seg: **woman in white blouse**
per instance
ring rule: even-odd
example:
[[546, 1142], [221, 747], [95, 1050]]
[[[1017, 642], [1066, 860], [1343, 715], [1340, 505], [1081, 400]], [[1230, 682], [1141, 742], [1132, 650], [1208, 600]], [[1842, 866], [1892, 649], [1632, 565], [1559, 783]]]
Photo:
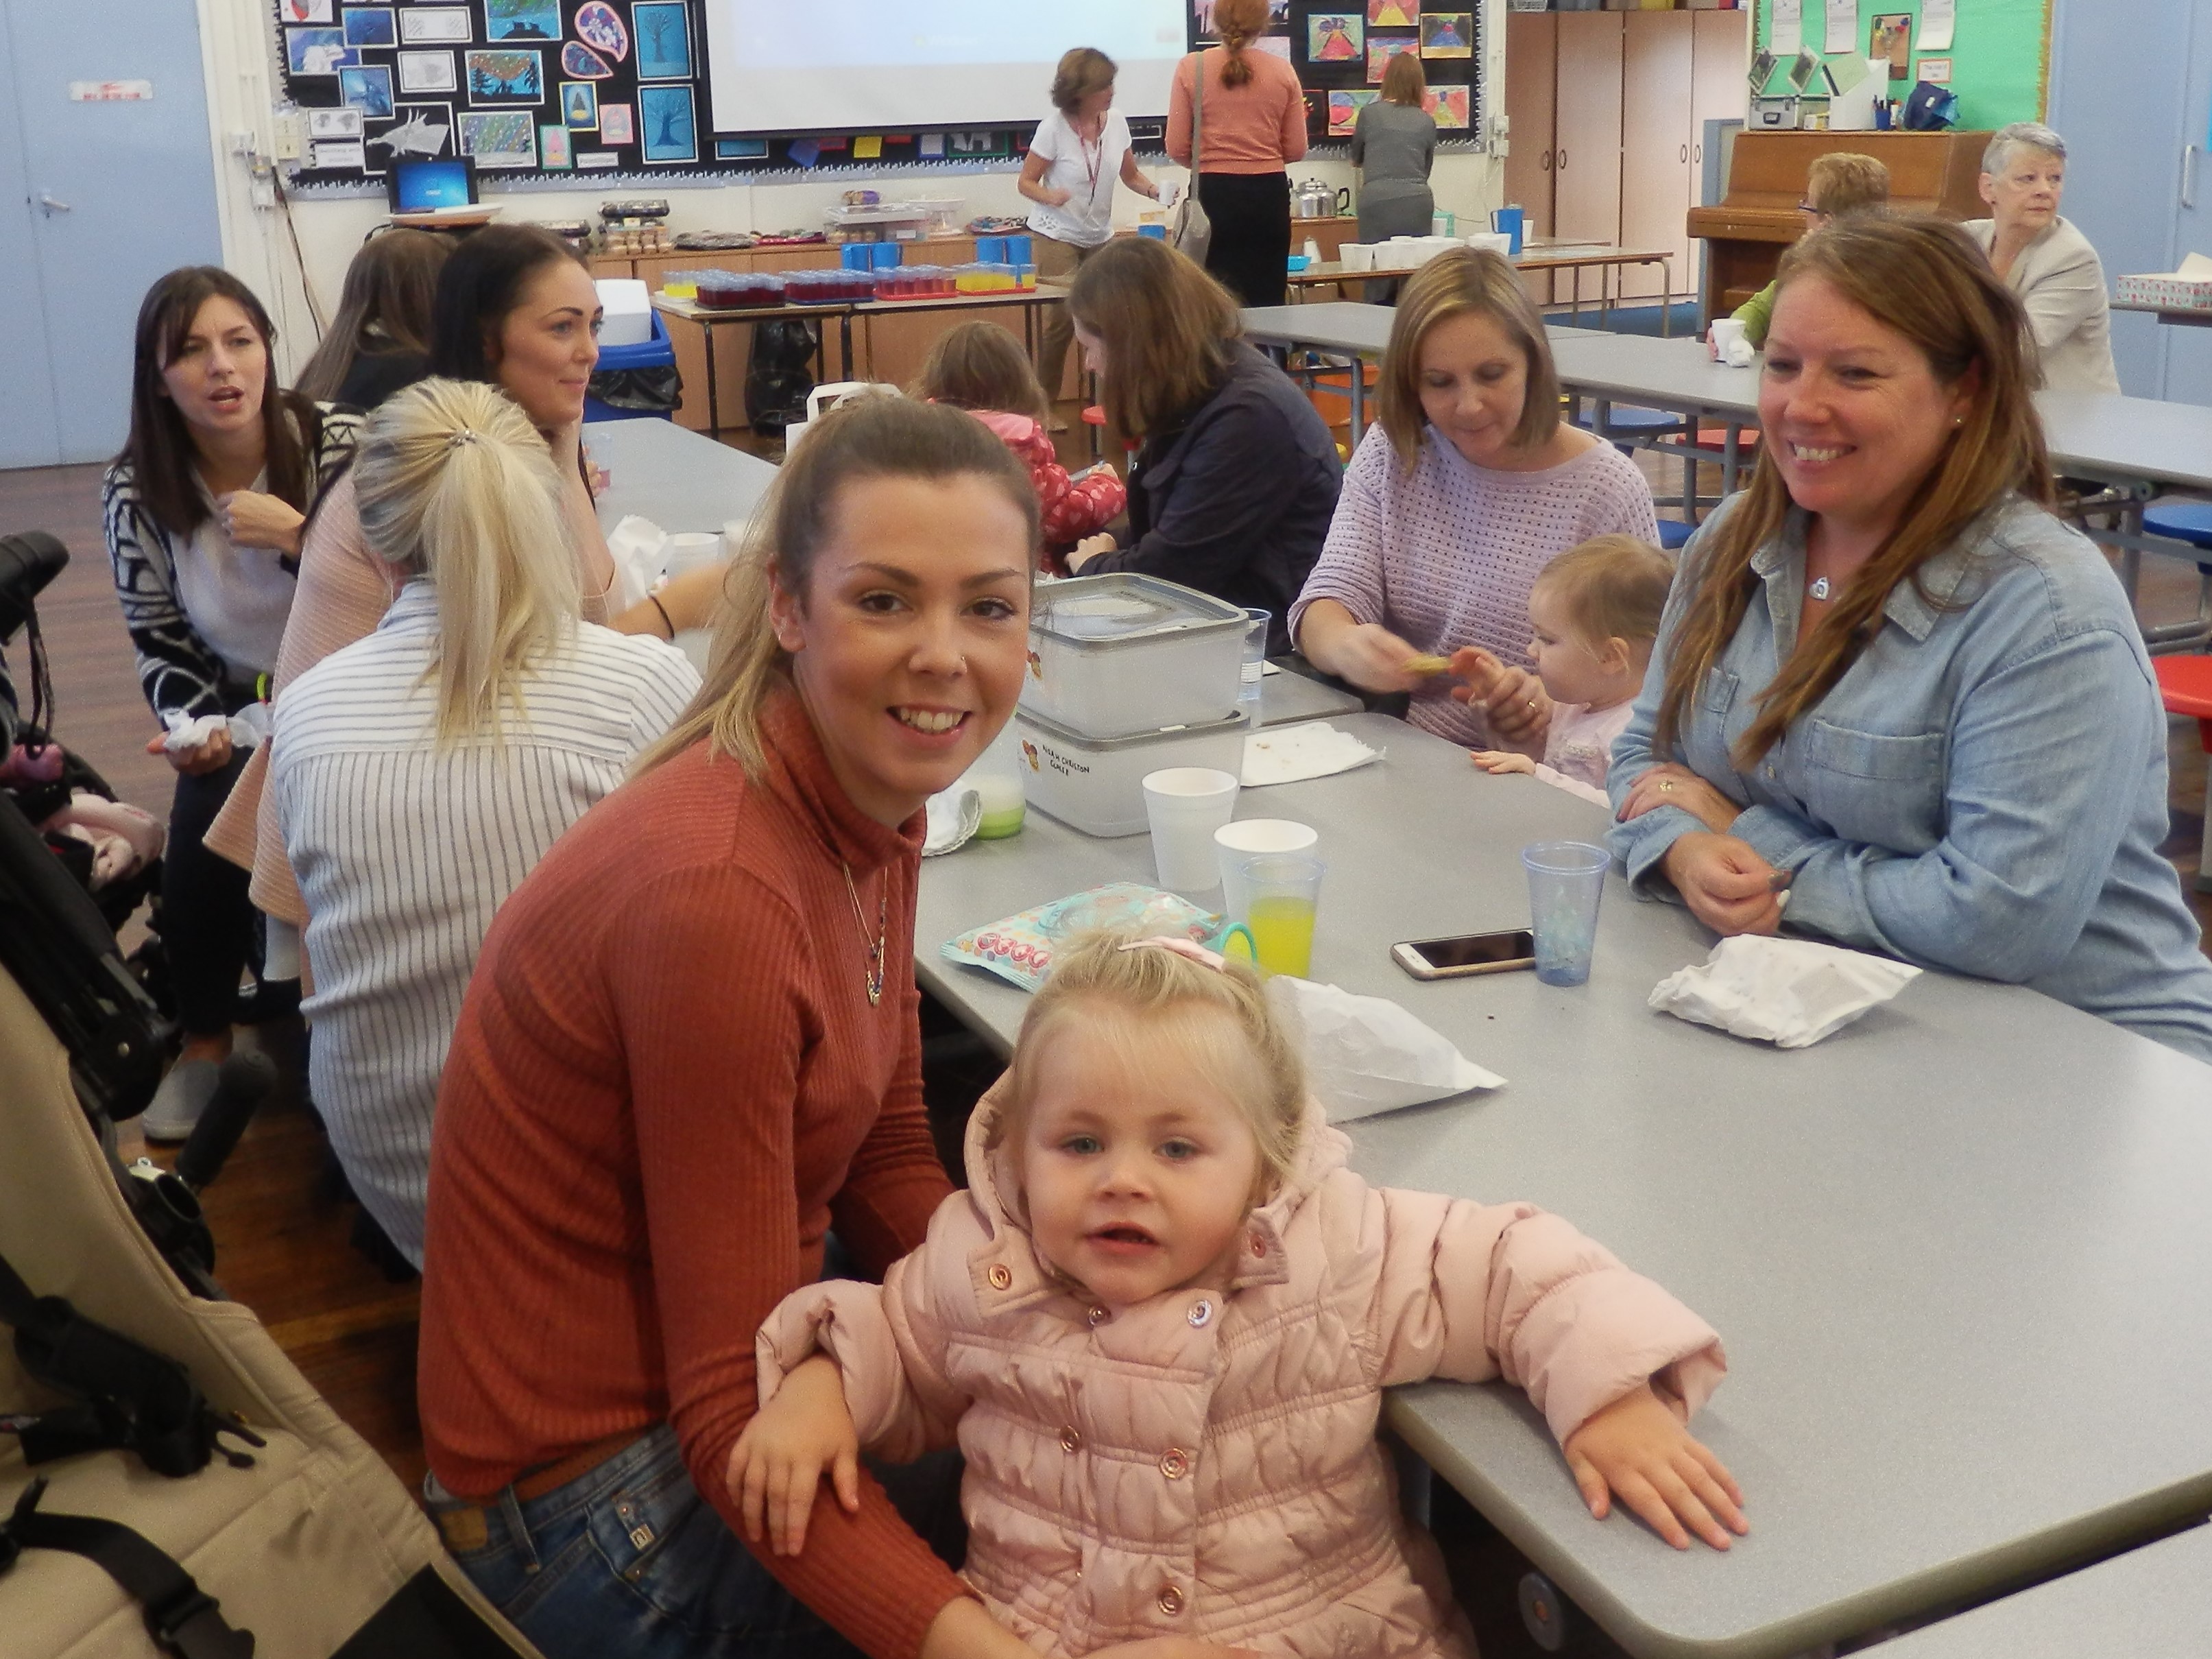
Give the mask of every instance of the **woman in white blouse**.
[[430, 380], [396, 395], [368, 420], [353, 474], [363, 537], [404, 586], [374, 633], [328, 656], [293, 683], [278, 705], [271, 787], [308, 915], [304, 943], [314, 969], [311, 1083], [333, 1146], [356, 1194], [401, 1252], [420, 1265], [433, 1109], [450, 1036], [483, 939], [498, 907], [567, 828], [623, 781], [630, 761], [672, 725], [699, 684], [696, 672], [673, 646], [580, 621], [580, 571], [548, 443], [514, 404], [481, 383]]
[[[1049, 94], [1054, 110], [1038, 125], [1017, 186], [1033, 204], [1028, 216], [1033, 250], [1041, 279], [1066, 283], [1086, 258], [1111, 239], [1114, 195], [1117, 181], [1155, 202], [1163, 199], [1161, 190], [1136, 167], [1127, 120], [1112, 109], [1117, 70], [1114, 60], [1095, 47], [1076, 47], [1060, 60]], [[1073, 329], [1065, 303], [1049, 308], [1038, 356], [1038, 374], [1049, 402], [1057, 402]]]
[[2015, 122], [1997, 131], [1985, 151], [1978, 189], [1993, 217], [1966, 222], [1965, 228], [1987, 254], [1996, 275], [2020, 298], [2027, 310], [2045, 388], [2061, 392], [2120, 392], [2110, 340], [2109, 301], [2100, 259], [2083, 233], [2057, 213], [2064, 185], [2065, 144], [2058, 133], [2036, 122]]

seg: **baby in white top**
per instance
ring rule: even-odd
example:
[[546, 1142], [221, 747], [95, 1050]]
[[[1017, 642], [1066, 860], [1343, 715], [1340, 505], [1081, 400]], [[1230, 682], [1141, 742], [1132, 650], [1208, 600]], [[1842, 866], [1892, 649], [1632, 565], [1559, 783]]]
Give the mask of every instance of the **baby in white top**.
[[1609, 809], [1604, 786], [1612, 744], [1626, 726], [1643, 684], [1674, 574], [1674, 564], [1655, 547], [1628, 534], [1606, 534], [1591, 538], [1555, 558], [1537, 577], [1528, 600], [1532, 636], [1528, 653], [1553, 704], [1539, 755], [1533, 741], [1522, 750], [1474, 750], [1474, 763], [1492, 773], [1526, 772]]

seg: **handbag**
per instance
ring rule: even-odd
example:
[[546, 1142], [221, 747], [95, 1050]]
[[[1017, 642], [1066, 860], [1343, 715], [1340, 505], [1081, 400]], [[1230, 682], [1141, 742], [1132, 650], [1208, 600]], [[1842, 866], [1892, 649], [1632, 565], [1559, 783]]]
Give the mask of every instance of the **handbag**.
[[1210, 219], [1200, 201], [1198, 185], [1202, 153], [1202, 101], [1204, 73], [1203, 52], [1192, 54], [1194, 65], [1193, 130], [1189, 186], [1179, 206], [1169, 235], [1171, 246], [1203, 267], [1207, 258], [1212, 231]]

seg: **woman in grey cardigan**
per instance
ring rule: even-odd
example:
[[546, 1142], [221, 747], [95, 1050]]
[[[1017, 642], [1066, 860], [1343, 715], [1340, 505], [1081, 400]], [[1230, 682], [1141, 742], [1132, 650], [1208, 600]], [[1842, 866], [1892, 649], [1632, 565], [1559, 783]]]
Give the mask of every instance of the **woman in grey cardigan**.
[[[1352, 161], [1363, 172], [1358, 206], [1359, 240], [1364, 243], [1380, 242], [1395, 235], [1426, 235], [1431, 228], [1435, 204], [1429, 180], [1437, 137], [1436, 121], [1421, 107], [1427, 86], [1418, 53], [1406, 51], [1393, 58], [1385, 73], [1381, 98], [1361, 107], [1352, 141]], [[1398, 286], [1396, 278], [1366, 283], [1364, 297], [1372, 303], [1392, 303]]]
[[2065, 145], [2059, 135], [2040, 124], [2019, 121], [1997, 131], [1985, 152], [1978, 190], [1994, 216], [1966, 222], [1966, 228], [1988, 254], [1996, 274], [2020, 297], [2028, 313], [2045, 387], [2063, 392], [2120, 392], [2110, 343], [2108, 297], [2100, 258], [2085, 236], [2057, 212], [2063, 189]]

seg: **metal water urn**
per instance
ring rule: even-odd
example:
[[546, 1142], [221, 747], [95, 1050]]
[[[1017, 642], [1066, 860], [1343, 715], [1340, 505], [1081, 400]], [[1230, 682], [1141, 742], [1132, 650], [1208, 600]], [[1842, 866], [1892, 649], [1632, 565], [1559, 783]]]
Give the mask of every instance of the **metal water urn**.
[[1320, 179], [1310, 179], [1297, 185], [1293, 206], [1294, 217], [1305, 218], [1328, 217], [1335, 215], [1338, 194]]

